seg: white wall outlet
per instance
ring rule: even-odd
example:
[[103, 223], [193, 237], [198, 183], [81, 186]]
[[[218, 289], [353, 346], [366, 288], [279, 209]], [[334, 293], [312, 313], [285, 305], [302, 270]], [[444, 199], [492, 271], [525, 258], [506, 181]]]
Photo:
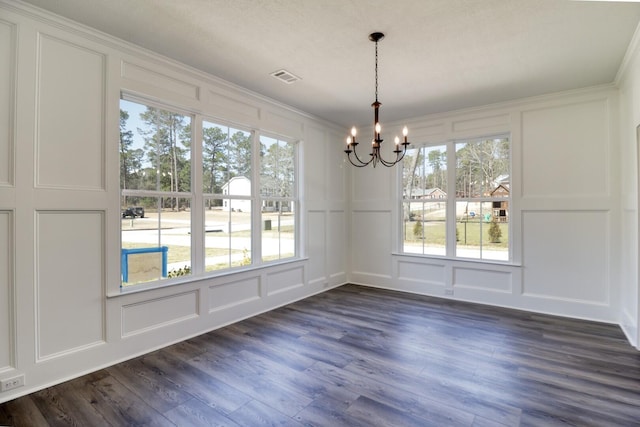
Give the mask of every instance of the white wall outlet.
[[445, 289], [445, 295], [451, 296], [454, 295], [454, 290], [452, 289]]
[[0, 392], [3, 392], [11, 390], [19, 387], [24, 386], [25, 382], [24, 383], [25, 378], [23, 374], [12, 378], [6, 379], [0, 381]]

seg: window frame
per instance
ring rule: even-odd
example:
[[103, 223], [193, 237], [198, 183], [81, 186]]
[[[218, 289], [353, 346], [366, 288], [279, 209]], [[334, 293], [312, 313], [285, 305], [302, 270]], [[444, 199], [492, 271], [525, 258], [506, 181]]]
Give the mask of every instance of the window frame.
[[[190, 263], [191, 271], [189, 275], [178, 277], [162, 277], [158, 280], [123, 286], [122, 277], [123, 262], [120, 255], [118, 284], [119, 294], [129, 293], [170, 286], [202, 279], [227, 275], [271, 265], [295, 262], [301, 260], [301, 229], [302, 215], [299, 198], [301, 185], [300, 160], [301, 140], [276, 133], [265, 131], [259, 127], [237, 123], [207, 114], [179, 107], [168, 101], [164, 102], [122, 90], [118, 102], [119, 111], [123, 100], [168, 111], [189, 117], [191, 121], [190, 165], [191, 171], [190, 192], [163, 192], [155, 191], [122, 189], [120, 180], [121, 156], [119, 140], [117, 153], [118, 165], [118, 204], [122, 204], [123, 196], [144, 196], [188, 198], [190, 202]], [[263, 198], [260, 193], [260, 139], [263, 136], [293, 144], [293, 197], [278, 198], [291, 203], [294, 210], [294, 256], [264, 262], [262, 257], [261, 210]], [[251, 179], [251, 196], [209, 193], [204, 193], [203, 150], [203, 131], [205, 122], [245, 132], [251, 133]], [[251, 221], [251, 264], [206, 271], [205, 217], [206, 199], [219, 199], [226, 200], [251, 200]], [[122, 253], [122, 226], [119, 222], [118, 233], [118, 251]]]
[[[409, 149], [421, 149], [430, 147], [445, 146], [446, 150], [447, 185], [446, 192], [446, 240], [445, 255], [418, 253], [405, 251], [405, 203], [412, 203], [410, 198], [405, 198], [403, 173], [404, 169], [404, 163], [398, 169], [397, 177], [398, 181], [398, 227], [398, 255], [426, 258], [448, 259], [454, 261], [479, 262], [479, 263], [517, 265], [514, 256], [514, 229], [513, 212], [514, 208], [512, 179], [513, 175], [513, 163], [514, 141], [510, 132], [500, 132], [491, 134], [443, 140], [435, 140], [412, 145]], [[457, 159], [456, 152], [457, 144], [469, 142], [505, 138], [509, 144], [508, 174], [509, 180], [509, 197], [482, 197], [474, 199], [474, 202], [481, 203], [491, 202], [499, 200], [508, 202], [509, 210], [509, 219], [507, 223], [508, 230], [507, 259], [502, 259], [465, 257], [458, 255], [458, 245], [456, 239], [456, 228], [458, 223], [456, 210], [458, 202], [466, 200], [468, 198], [459, 198], [456, 192]]]

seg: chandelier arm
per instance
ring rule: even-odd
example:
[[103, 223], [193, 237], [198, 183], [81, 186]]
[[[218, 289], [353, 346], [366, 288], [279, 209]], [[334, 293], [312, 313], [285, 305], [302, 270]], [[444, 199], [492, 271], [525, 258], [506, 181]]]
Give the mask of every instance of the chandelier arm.
[[403, 144], [404, 146], [402, 151], [398, 150], [394, 150], [395, 154], [396, 152], [396, 157], [395, 161], [388, 161], [383, 158], [379, 152], [379, 159], [380, 163], [387, 167], [392, 167], [403, 159], [406, 152], [406, 148], [407, 146]]
[[373, 157], [366, 162], [365, 162], [361, 160], [357, 154], [356, 147], [354, 144], [352, 152], [353, 151], [355, 158], [360, 165], [356, 164], [351, 161], [350, 154], [351, 153], [348, 153], [348, 157], [350, 162], [355, 166], [360, 167], [364, 167], [368, 165], [372, 162], [375, 157], [373, 151], [370, 155]]

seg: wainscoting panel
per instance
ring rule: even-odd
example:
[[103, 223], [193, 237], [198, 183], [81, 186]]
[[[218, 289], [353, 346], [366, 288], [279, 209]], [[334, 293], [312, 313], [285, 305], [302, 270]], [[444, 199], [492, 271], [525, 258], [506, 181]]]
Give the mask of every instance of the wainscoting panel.
[[198, 317], [199, 295], [199, 290], [190, 291], [165, 297], [122, 306], [122, 336], [126, 337], [142, 333], [190, 319]]
[[326, 220], [326, 212], [309, 211], [307, 216], [308, 232], [308, 238], [307, 255], [313, 262], [309, 263], [308, 274], [308, 278], [310, 283], [321, 281], [326, 281], [326, 243], [327, 239]]
[[0, 20], [0, 58], [3, 58], [0, 62], [0, 186], [12, 185], [14, 181], [13, 175], [14, 171], [14, 119], [13, 108], [15, 104], [15, 91], [14, 87], [16, 72], [16, 61], [17, 57], [16, 42], [16, 25]]
[[105, 186], [105, 117], [106, 59], [103, 54], [42, 33], [39, 35], [36, 133], [36, 187], [104, 190]]
[[224, 117], [228, 120], [236, 120], [241, 123], [244, 123], [248, 121], [248, 124], [255, 125], [260, 118], [260, 108], [250, 104], [239, 101], [220, 92], [210, 91], [208, 93], [207, 105], [212, 114], [216, 114], [220, 117]]
[[523, 279], [523, 292], [525, 296], [539, 297], [595, 304], [609, 304], [609, 213], [604, 211], [556, 211], [523, 212], [523, 253], [526, 264]]
[[446, 268], [445, 264], [426, 261], [413, 261], [406, 259], [408, 260], [399, 260], [397, 264], [398, 273], [398, 279], [404, 281], [435, 285], [446, 286]]
[[327, 252], [327, 267], [328, 275], [333, 278], [339, 279], [344, 277], [346, 281], [346, 271], [348, 263], [348, 238], [346, 226], [345, 211], [329, 211], [328, 216], [327, 245], [325, 249]]
[[510, 119], [510, 115], [507, 113], [487, 117], [483, 117], [470, 119], [458, 120], [452, 122], [452, 130], [457, 133], [471, 131], [481, 134], [485, 130], [490, 130], [494, 128], [498, 128], [503, 129], [508, 127]]
[[166, 93], [179, 96], [189, 100], [199, 100], [199, 86], [162, 73], [149, 69], [144, 66], [125, 61], [121, 63], [121, 74], [123, 78], [154, 88], [162, 93]]
[[38, 211], [36, 215], [36, 298], [37, 358], [41, 360], [103, 342], [105, 334], [104, 311], [105, 274], [103, 261], [104, 257], [104, 213], [100, 211]]
[[300, 287], [304, 286], [304, 268], [301, 266], [297, 267], [281, 270], [266, 273], [267, 296], [271, 296]]
[[391, 260], [389, 257], [389, 248], [391, 247], [392, 229], [391, 212], [385, 211], [354, 211], [352, 214], [351, 234], [352, 250], [351, 254], [352, 270], [354, 274], [361, 274], [365, 276], [373, 276], [391, 278]]
[[297, 119], [294, 119], [268, 110], [264, 112], [265, 126], [271, 131], [291, 138], [302, 139], [303, 135], [303, 126], [301, 121]]
[[328, 196], [327, 191], [328, 188], [326, 184], [327, 176], [327, 169], [326, 158], [327, 146], [324, 141], [325, 139], [325, 132], [321, 129], [310, 127], [306, 127], [306, 135], [304, 143], [304, 157], [303, 161], [305, 177], [305, 199], [308, 201], [320, 201], [324, 202]]
[[452, 284], [455, 289], [469, 289], [508, 293], [512, 293], [512, 273], [494, 270], [490, 270], [485, 268], [482, 269], [470, 267], [453, 267], [453, 277]]
[[210, 313], [231, 308], [238, 305], [254, 301], [260, 299], [261, 293], [259, 276], [246, 279], [209, 287], [208, 290], [209, 311]]
[[610, 164], [609, 117], [607, 113], [608, 105], [605, 98], [522, 112], [522, 163], [523, 167], [522, 178], [523, 185], [522, 192], [523, 197], [563, 197], [574, 198], [582, 196], [605, 196], [609, 194]]
[[6, 211], [0, 211], [0, 372], [13, 366], [15, 358], [15, 345], [14, 328], [15, 324], [14, 299], [13, 258], [14, 260], [15, 247], [13, 235], [13, 219], [12, 212]]

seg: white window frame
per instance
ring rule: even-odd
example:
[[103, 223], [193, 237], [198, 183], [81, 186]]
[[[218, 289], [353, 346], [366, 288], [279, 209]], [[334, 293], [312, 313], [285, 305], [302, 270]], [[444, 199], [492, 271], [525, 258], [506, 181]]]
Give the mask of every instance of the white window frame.
[[[464, 257], [456, 255], [457, 244], [456, 239], [456, 203], [460, 200], [456, 194], [456, 174], [457, 170], [456, 145], [460, 143], [486, 139], [505, 138], [509, 141], [509, 174], [511, 182], [513, 178], [513, 162], [514, 142], [512, 136], [508, 131], [500, 133], [428, 142], [412, 145], [411, 149], [422, 149], [423, 147], [446, 146], [447, 166], [446, 235], [445, 255], [423, 254], [404, 251], [404, 204], [412, 199], [405, 200], [403, 184], [403, 169], [404, 165], [399, 168], [397, 173], [398, 209], [397, 223], [399, 232], [397, 242], [399, 255], [426, 258], [448, 259], [452, 260], [476, 262], [492, 264], [500, 264], [515, 265], [514, 254], [514, 226], [513, 215], [514, 211], [513, 194], [513, 182], [510, 183], [510, 193], [508, 198], [500, 198], [499, 200], [509, 202], [510, 218], [508, 222], [509, 238], [507, 251], [508, 255], [506, 260], [489, 259], [468, 257]], [[491, 202], [498, 199], [489, 197], [474, 199], [478, 202]]]

